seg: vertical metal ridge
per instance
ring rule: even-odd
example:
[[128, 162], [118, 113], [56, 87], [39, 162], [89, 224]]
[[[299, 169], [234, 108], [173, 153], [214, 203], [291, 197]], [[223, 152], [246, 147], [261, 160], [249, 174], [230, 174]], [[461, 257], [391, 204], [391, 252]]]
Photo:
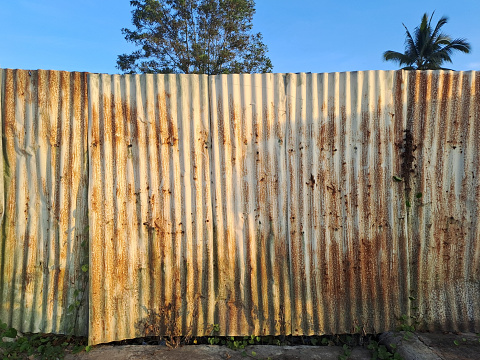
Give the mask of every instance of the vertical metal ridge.
[[[303, 254], [300, 248], [302, 244], [298, 241], [298, 234], [301, 232], [299, 218], [299, 209], [302, 205], [303, 201], [299, 196], [298, 191], [298, 182], [303, 178], [301, 164], [298, 164], [300, 156], [296, 154], [299, 152], [298, 138], [301, 137], [302, 126], [296, 121], [299, 120], [298, 111], [301, 111], [302, 95], [297, 93], [299, 80], [302, 80], [301, 75], [287, 74], [287, 108], [288, 134], [286, 134], [287, 155], [287, 161], [289, 172], [289, 190], [287, 199], [289, 228], [291, 273], [297, 275], [292, 278], [292, 294], [296, 294], [292, 299], [292, 333], [298, 333], [298, 327], [302, 325], [302, 317], [305, 293], [304, 283], [306, 280], [304, 271]], [[292, 198], [299, 199], [293, 203]], [[298, 137], [295, 135], [300, 132]], [[300, 101], [300, 106], [297, 105]]]
[[359, 303], [360, 311], [356, 319], [358, 326], [365, 326], [365, 328], [371, 327], [369, 310], [373, 306], [369, 305], [371, 290], [369, 283], [370, 280], [367, 272], [369, 264], [369, 253], [365, 251], [365, 247], [369, 247], [370, 236], [369, 235], [370, 228], [368, 220], [370, 215], [370, 210], [368, 193], [369, 189], [368, 157], [368, 153], [370, 149], [368, 123], [370, 112], [368, 101], [369, 92], [368, 73], [364, 72], [359, 72], [358, 74], [357, 117], [359, 132], [358, 142], [354, 148], [358, 152], [359, 160], [358, 158], [357, 185], [356, 191], [358, 198], [359, 217], [358, 220], [358, 254], [356, 254], [357, 261], [356, 268], [359, 274], [359, 288], [358, 292], [359, 296], [357, 303]]
[[311, 243], [309, 251], [311, 259], [309, 264], [310, 272], [309, 286], [311, 289], [311, 310], [312, 318], [309, 331], [318, 334], [323, 332], [326, 321], [324, 311], [325, 305], [323, 297], [319, 296], [322, 291], [322, 282], [319, 280], [323, 277], [321, 255], [324, 251], [324, 247], [321, 245], [324, 222], [322, 220], [322, 214], [316, 208], [321, 201], [319, 187], [324, 185], [320, 181], [320, 171], [322, 167], [318, 161], [321, 157], [321, 152], [318, 145], [320, 130], [323, 122], [322, 115], [322, 85], [323, 83], [321, 74], [306, 75], [309, 77], [310, 86], [306, 92], [307, 104], [311, 103], [311, 112], [307, 112], [310, 129], [310, 134], [312, 141], [312, 146], [309, 146], [309, 164], [310, 174], [308, 191], [311, 191], [308, 214], [311, 218], [311, 222], [310, 233]]
[[[402, 241], [402, 234], [398, 229], [402, 227], [402, 221], [396, 214], [398, 208], [402, 209], [404, 205], [401, 196], [395, 186], [392, 176], [397, 173], [396, 168], [400, 162], [400, 156], [396, 146], [402, 139], [395, 134], [403, 128], [403, 119], [396, 116], [394, 99], [395, 93], [395, 71], [381, 71], [377, 80], [377, 87], [380, 88], [377, 113], [379, 117], [377, 125], [380, 136], [379, 150], [382, 160], [380, 164], [383, 170], [383, 176], [379, 181], [382, 185], [377, 190], [379, 195], [382, 190], [384, 200], [381, 204], [381, 217], [378, 223], [378, 231], [382, 233], [381, 261], [382, 271], [378, 282], [383, 294], [378, 307], [384, 311], [384, 317], [383, 321], [378, 317], [374, 328], [395, 328], [399, 315], [406, 304], [407, 291], [400, 285], [402, 282], [401, 277], [407, 278], [409, 274], [406, 270], [399, 270], [401, 265], [401, 254], [400, 249]], [[386, 278], [388, 285], [384, 285]]]
[[[400, 311], [394, 315], [397, 319], [404, 315], [410, 315], [411, 306], [408, 302], [408, 296], [412, 295], [411, 291], [412, 287], [412, 268], [411, 270], [412, 257], [410, 249], [411, 243], [411, 229], [408, 219], [404, 191], [407, 181], [406, 176], [408, 163], [405, 156], [406, 152], [407, 139], [410, 139], [407, 126], [408, 122], [408, 100], [409, 80], [408, 71], [394, 71], [393, 99], [394, 97], [392, 122], [393, 134], [391, 144], [393, 146], [392, 177], [392, 198], [396, 199], [395, 205], [392, 209], [393, 220], [397, 220], [393, 229], [397, 232], [398, 258], [398, 288], [401, 299], [398, 303], [397, 307]], [[396, 181], [401, 178], [400, 182]]]
[[[213, 85], [212, 92], [211, 107], [213, 122], [217, 126], [212, 129], [212, 150], [213, 154], [212, 159], [212, 182], [215, 201], [215, 206], [213, 210], [215, 235], [214, 240], [215, 282], [214, 280], [215, 296], [215, 316], [214, 321], [222, 328], [222, 333], [226, 333], [230, 330], [226, 321], [231, 317], [225, 314], [227, 310], [225, 304], [231, 292], [232, 284], [228, 283], [224, 280], [231, 271], [233, 275], [235, 270], [231, 265], [231, 260], [228, 255], [230, 252], [234, 255], [234, 250], [230, 234], [223, 231], [228, 229], [228, 222], [226, 213], [228, 208], [231, 208], [231, 202], [227, 198], [227, 178], [229, 182], [232, 178], [231, 169], [228, 174], [226, 168], [227, 158], [230, 154], [226, 151], [221, 151], [226, 144], [230, 145], [229, 129], [227, 125], [228, 95], [224, 99], [216, 97], [217, 91], [221, 93], [226, 92], [226, 83], [227, 77], [218, 77]], [[222, 147], [214, 144], [223, 144]], [[234, 227], [229, 229], [234, 232]]]
[[219, 267], [215, 283], [216, 309], [215, 320], [219, 322], [221, 334], [235, 335], [283, 333], [290, 330], [289, 290], [290, 286], [290, 276], [288, 272], [288, 249], [285, 238], [286, 206], [279, 198], [286, 186], [286, 164], [283, 158], [285, 138], [283, 75], [272, 74], [252, 75], [229, 75], [215, 76], [212, 82], [211, 112], [214, 126], [212, 130], [213, 137], [212, 160], [215, 195], [215, 239], [218, 251], [214, 256]]
[[[287, 87], [289, 141], [288, 145], [290, 170], [289, 199], [291, 213], [290, 220], [292, 251], [292, 274], [299, 274], [292, 279], [295, 310], [293, 316], [294, 330], [304, 334], [349, 332], [354, 327], [364, 327], [368, 332], [394, 326], [396, 316], [408, 295], [398, 284], [399, 248], [401, 240], [394, 235], [399, 225], [393, 208], [402, 207], [403, 197], [397, 188], [392, 189], [392, 174], [399, 159], [393, 145], [402, 141], [402, 117], [397, 125], [393, 120], [394, 72], [358, 72], [310, 75], [304, 74], [290, 75]], [[378, 308], [390, 309], [388, 303], [394, 298], [391, 310], [396, 314], [377, 316]], [[383, 285], [383, 277], [391, 279], [394, 284]], [[313, 310], [320, 305], [320, 298], [323, 315]], [[400, 275], [408, 279], [408, 271]], [[402, 292], [400, 301], [398, 291]]]
[[80, 335], [86, 335], [86, 304], [74, 305], [78, 299], [74, 292], [79, 291], [79, 297], [88, 290], [82, 279], [82, 266], [86, 260], [87, 255], [82, 246], [88, 239], [86, 198], [87, 170], [85, 161], [87, 116], [86, 111], [86, 74], [51, 71], [2, 70], [3, 83], [2, 108], [2, 130], [5, 137], [3, 164], [7, 166], [3, 173], [5, 185], [3, 198], [7, 200], [2, 226], [2, 304], [0, 315], [9, 325], [26, 332], [40, 331], [62, 333], [73, 331]]
[[[3, 137], [4, 132], [3, 121], [3, 105], [5, 101], [5, 85], [4, 81], [5, 75], [4, 76], [5, 71], [2, 69], [0, 69], [0, 127], [2, 135], [0, 138], [0, 147], [1, 151], [0, 162], [0, 171], [2, 175], [0, 182], [0, 224], [2, 227], [2, 238], [3, 236], [3, 222], [5, 214], [5, 188], [4, 181], [5, 173], [8, 169], [8, 165], [5, 162], [4, 156]], [[4, 293], [3, 292], [3, 284], [4, 262], [0, 257], [0, 279], [2, 280], [0, 283], [0, 294]], [[3, 249], [4, 243], [2, 240], [0, 247], [2, 250], [1, 254], [4, 255]]]
[[206, 76], [145, 74], [136, 76], [127, 75], [123, 76], [90, 75], [89, 82], [91, 94], [89, 106], [91, 115], [90, 140], [91, 187], [92, 267], [99, 270], [92, 277], [90, 343], [97, 343], [149, 335], [147, 329], [158, 326], [161, 332], [172, 331], [176, 334], [204, 334], [213, 322], [209, 309], [212, 302], [211, 291], [211, 259], [213, 229], [210, 202], [208, 98]]
[[339, 92], [344, 95], [339, 98], [339, 114], [342, 126], [341, 137], [341, 144], [342, 150], [341, 154], [343, 186], [348, 197], [342, 200], [342, 217], [344, 218], [350, 214], [350, 221], [343, 221], [342, 228], [342, 237], [341, 252], [342, 264], [346, 269], [343, 280], [345, 298], [350, 300], [344, 302], [343, 315], [340, 320], [344, 329], [348, 331], [353, 328], [357, 312], [357, 305], [355, 299], [356, 288], [355, 273], [350, 269], [355, 260], [354, 248], [353, 244], [354, 238], [354, 224], [358, 222], [358, 215], [353, 207], [355, 185], [357, 180], [354, 174], [355, 164], [355, 136], [358, 131], [355, 113], [352, 109], [354, 105], [352, 98], [352, 91], [355, 86], [352, 86], [352, 82], [356, 80], [357, 73], [342, 73], [340, 76], [340, 85]]
[[[476, 149], [480, 148], [480, 134], [475, 129], [480, 117], [480, 72], [472, 71], [470, 73], [472, 78], [470, 104], [469, 123], [470, 125], [469, 140], [472, 144], [472, 149]], [[470, 245], [472, 254], [470, 266], [466, 262], [466, 266], [470, 269], [470, 277], [473, 278], [480, 273], [480, 241], [473, 241]], [[469, 154], [473, 164], [471, 169], [475, 174], [478, 169], [480, 164], [474, 162], [476, 159], [474, 151], [470, 151]], [[474, 206], [472, 210], [472, 220], [474, 219], [474, 215], [480, 215], [479, 202], [474, 202]], [[474, 238], [478, 239], [480, 235], [480, 228], [478, 223], [476, 223], [472, 234]], [[472, 180], [472, 183], [469, 188], [474, 193], [477, 198], [480, 194], [480, 188], [475, 186]], [[473, 318], [479, 318], [477, 316]]]
[[372, 81], [372, 73], [368, 70], [364, 75], [363, 97], [364, 103], [362, 117], [362, 145], [363, 149], [362, 158], [363, 176], [365, 180], [364, 186], [359, 190], [363, 193], [364, 205], [364, 215], [363, 220], [365, 225], [364, 229], [363, 242], [361, 249], [363, 261], [361, 270], [364, 276], [363, 280], [364, 300], [366, 305], [364, 317], [367, 328], [373, 328], [375, 319], [377, 280], [376, 272], [378, 268], [377, 253], [378, 251], [375, 233], [375, 215], [376, 200], [372, 194], [376, 185], [374, 177], [377, 165], [374, 159], [375, 149], [375, 141], [374, 137], [376, 129], [372, 126], [376, 99], [373, 92], [375, 91]]
[[[470, 126], [469, 141], [472, 150], [469, 153], [472, 163], [471, 170], [474, 174], [478, 174], [480, 170], [480, 163], [477, 159], [478, 153], [473, 150], [480, 148], [480, 134], [474, 126], [480, 122], [480, 72], [476, 71], [469, 72], [471, 77], [470, 104], [470, 114], [469, 112]], [[471, 238], [468, 249], [470, 254], [470, 258], [464, 262], [468, 270], [467, 282], [476, 279], [480, 276], [480, 241], [477, 240], [480, 238], [480, 225], [478, 221], [478, 217], [480, 213], [479, 205], [479, 201], [470, 202], [472, 209], [471, 220], [476, 222], [472, 225]], [[479, 302], [476, 298], [480, 292], [473, 283], [467, 286], [467, 307], [468, 325], [478, 330], [479, 326], [480, 308], [474, 305]], [[474, 195], [476, 200], [480, 195], [480, 186], [472, 180], [468, 188]]]
[[[147, 335], [148, 325], [179, 334], [208, 335], [213, 324], [219, 324], [221, 335], [317, 334], [350, 332], [354, 328], [377, 332], [394, 328], [400, 315], [419, 316], [423, 328], [478, 332], [480, 281], [479, 209], [480, 79], [478, 72], [427, 71], [374, 71], [321, 74], [165, 75], [105, 75], [44, 71], [0, 70], [0, 115], [3, 135], [1, 201], [2, 234], [0, 276], [1, 317], [22, 331], [65, 332], [75, 316], [78, 334], [85, 334], [88, 321], [90, 342], [95, 344]], [[78, 299], [73, 292], [83, 286], [81, 267], [86, 255], [81, 244], [90, 241], [90, 282], [87, 320], [87, 303], [72, 314], [67, 308]]]
[[[418, 295], [419, 311], [422, 316], [422, 325], [432, 329], [453, 329], [459, 331], [472, 331], [477, 325], [473, 304], [478, 301], [478, 274], [472, 276], [467, 269], [471, 268], [470, 250], [478, 238], [476, 234], [478, 210], [475, 205], [478, 199], [478, 181], [475, 176], [478, 165], [478, 141], [475, 135], [478, 131], [475, 111], [472, 107], [478, 100], [478, 94], [475, 90], [475, 73], [441, 71], [419, 73], [415, 78], [416, 87], [409, 91], [415, 93], [415, 98], [410, 101], [415, 110], [411, 126], [414, 145], [417, 149], [415, 167], [412, 172], [415, 178], [414, 189], [410, 195], [413, 231], [411, 252], [416, 260], [412, 263], [413, 289]], [[419, 199], [416, 194], [423, 194]]]
[[349, 242], [347, 219], [352, 219], [352, 212], [350, 206], [351, 189], [348, 185], [348, 175], [351, 169], [348, 165], [349, 156], [351, 145], [350, 146], [351, 131], [350, 127], [351, 123], [350, 117], [347, 113], [347, 103], [350, 99], [347, 98], [347, 83], [348, 73], [338, 73], [336, 80], [338, 84], [335, 95], [338, 104], [336, 105], [337, 109], [338, 133], [337, 150], [334, 155], [339, 157], [335, 160], [338, 162], [338, 183], [343, 195], [339, 200], [339, 209], [341, 220], [340, 228], [336, 231], [339, 233], [338, 250], [338, 263], [340, 268], [345, 270], [340, 271], [339, 287], [340, 295], [349, 301], [339, 302], [341, 304], [338, 308], [338, 323], [337, 327], [346, 333], [351, 329], [353, 320], [350, 313], [350, 290], [348, 282], [349, 269], [348, 268], [351, 256], [351, 252]]
[[362, 215], [361, 204], [361, 195], [358, 190], [361, 173], [360, 163], [361, 157], [359, 156], [361, 149], [361, 130], [360, 132], [361, 118], [362, 93], [359, 89], [359, 83], [362, 78], [362, 73], [346, 73], [345, 100], [344, 110], [342, 112], [342, 117], [346, 120], [347, 116], [351, 119], [348, 123], [350, 136], [347, 140], [349, 144], [348, 155], [346, 162], [349, 169], [346, 176], [346, 186], [347, 192], [350, 191], [351, 195], [347, 200], [351, 210], [352, 221], [347, 221], [345, 225], [347, 234], [346, 245], [347, 261], [346, 264], [349, 270], [347, 273], [347, 288], [350, 293], [346, 295], [350, 300], [349, 327], [360, 327], [362, 320], [358, 318], [358, 314], [362, 313], [363, 301], [361, 301], [360, 271], [360, 254], [354, 250], [359, 246], [360, 237], [362, 233], [361, 227], [362, 223], [360, 220]]
[[342, 294], [348, 301], [341, 302], [343, 306], [338, 310], [341, 314], [337, 327], [341, 328], [344, 332], [349, 332], [355, 326], [357, 310], [356, 300], [355, 302], [356, 284], [355, 273], [351, 270], [355, 263], [356, 254], [353, 235], [355, 226], [358, 222], [357, 215], [353, 207], [354, 196], [356, 187], [357, 179], [354, 173], [355, 165], [355, 155], [357, 146], [355, 144], [355, 135], [358, 131], [358, 122], [356, 118], [356, 111], [351, 111], [354, 103], [351, 96], [352, 88], [356, 88], [356, 84], [352, 82], [357, 80], [357, 73], [341, 73], [339, 76], [339, 110], [338, 117], [340, 121], [339, 157], [340, 175], [341, 182], [340, 186], [344, 194], [340, 199], [342, 222], [340, 231], [341, 233], [341, 243], [339, 249], [339, 257], [341, 260], [341, 267], [345, 269], [343, 272], [343, 279], [339, 280], [343, 283]]

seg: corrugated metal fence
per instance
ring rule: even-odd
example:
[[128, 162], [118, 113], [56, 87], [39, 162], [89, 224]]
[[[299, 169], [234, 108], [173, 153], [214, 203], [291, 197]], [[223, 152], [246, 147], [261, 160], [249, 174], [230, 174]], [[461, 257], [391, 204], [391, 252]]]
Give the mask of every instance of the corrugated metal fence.
[[[480, 75], [475, 72], [431, 72], [379, 71], [319, 74], [206, 75], [107, 75], [36, 71], [1, 70], [1, 114], [3, 142], [3, 173], [0, 317], [22, 330], [64, 332], [74, 323], [77, 334], [88, 334], [92, 344], [142, 336], [152, 327], [178, 334], [209, 335], [212, 324], [218, 324], [222, 335], [312, 334], [352, 332], [355, 326], [376, 332], [396, 327], [398, 316], [420, 314], [422, 326], [432, 329], [480, 331], [480, 172]], [[86, 290], [82, 268], [88, 255], [90, 283]], [[82, 251], [84, 241], [89, 240], [89, 252]]]
[[148, 310], [154, 311], [153, 320], [171, 318], [176, 332], [183, 332], [191, 324], [196, 327], [191, 331], [202, 332], [213, 320], [213, 237], [209, 144], [208, 76], [147, 76], [90, 75], [89, 90], [91, 118], [89, 136], [90, 162], [90, 220], [91, 250], [90, 337], [94, 343], [141, 336], [143, 327], [157, 324], [144, 323], [150, 319]]
[[[2, 131], [2, 204], [0, 284], [0, 319], [22, 331], [41, 331], [62, 333], [73, 331], [85, 335], [88, 318], [88, 304], [82, 300], [88, 289], [88, 279], [81, 269], [84, 261], [88, 266], [88, 221], [87, 192], [88, 180], [87, 127], [88, 123], [87, 74], [47, 71], [0, 70], [0, 104]], [[78, 300], [82, 303], [67, 309]]]

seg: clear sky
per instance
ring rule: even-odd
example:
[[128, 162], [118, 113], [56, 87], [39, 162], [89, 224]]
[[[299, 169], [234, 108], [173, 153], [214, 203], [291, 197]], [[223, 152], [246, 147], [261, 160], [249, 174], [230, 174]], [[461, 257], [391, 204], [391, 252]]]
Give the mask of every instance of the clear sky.
[[[399, 68], [396, 64], [382, 61], [382, 53], [386, 50], [404, 51], [405, 33], [402, 22], [412, 31], [420, 22], [422, 13], [435, 11], [434, 23], [443, 15], [449, 16], [449, 21], [442, 30], [454, 38], [463, 37], [471, 43], [473, 52], [467, 55], [458, 53], [453, 56], [453, 64], [445, 66], [458, 70], [480, 70], [480, 0], [396, 0], [356, 0], [352, 1], [332, 0], [256, 0], [257, 12], [254, 19], [254, 30], [263, 34], [275, 72], [327, 72], [369, 70], [390, 70]], [[121, 32], [122, 27], [131, 27], [131, 8], [128, 0], [0, 0], [0, 68], [47, 69], [113, 74], [120, 72], [115, 68], [117, 55], [134, 51], [134, 46], [125, 41]]]

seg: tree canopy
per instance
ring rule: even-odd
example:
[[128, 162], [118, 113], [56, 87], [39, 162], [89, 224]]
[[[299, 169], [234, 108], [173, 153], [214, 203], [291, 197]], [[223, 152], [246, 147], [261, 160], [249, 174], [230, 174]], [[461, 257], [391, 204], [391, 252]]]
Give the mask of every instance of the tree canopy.
[[434, 70], [441, 69], [444, 62], [452, 62], [451, 56], [454, 51], [460, 51], [465, 53], [469, 53], [471, 49], [470, 44], [464, 38], [459, 38], [452, 40], [450, 36], [441, 32], [441, 28], [447, 23], [448, 17], [442, 17], [433, 28], [431, 24], [434, 12], [429, 20], [427, 13], [425, 13], [422, 18], [420, 25], [416, 27], [412, 35], [404, 24], [406, 31], [405, 49], [404, 53], [389, 50], [383, 53], [383, 57], [385, 61], [393, 61], [399, 63], [400, 66], [404, 65], [403, 69], [412, 70]]
[[267, 55], [267, 47], [262, 41], [262, 34], [252, 32], [252, 22], [255, 11], [255, 0], [137, 0], [129, 2], [133, 8], [132, 19], [135, 30], [122, 29], [125, 39], [137, 45], [139, 49], [130, 54], [118, 55], [117, 68], [125, 73], [175, 73], [198, 74], [247, 73], [258, 73], [271, 72], [273, 67]]

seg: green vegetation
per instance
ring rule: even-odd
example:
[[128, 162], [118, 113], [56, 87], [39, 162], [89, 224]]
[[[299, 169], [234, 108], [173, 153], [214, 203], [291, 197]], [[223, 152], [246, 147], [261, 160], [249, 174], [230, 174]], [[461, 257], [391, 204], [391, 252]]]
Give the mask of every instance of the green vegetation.
[[403, 339], [407, 340], [413, 337], [413, 333], [416, 329], [416, 328], [420, 323], [420, 315], [418, 311], [418, 307], [416, 304], [416, 299], [413, 295], [409, 296], [411, 316], [404, 315], [406, 314], [401, 315], [399, 319], [398, 319], [400, 324], [397, 330], [403, 332]]
[[117, 68], [125, 73], [177, 73], [194, 74], [257, 73], [271, 72], [272, 64], [267, 55], [267, 47], [263, 44], [261, 33], [252, 33], [252, 22], [255, 11], [255, 0], [142, 0], [129, 2], [134, 7], [132, 21], [137, 30], [122, 29], [125, 39], [141, 48], [132, 53], [118, 56]]
[[432, 24], [433, 13], [429, 20], [427, 13], [422, 16], [421, 24], [413, 31], [413, 36], [405, 25], [403, 24], [406, 30], [405, 51], [404, 53], [389, 50], [383, 53], [383, 57], [385, 61], [392, 61], [396, 62], [406, 70], [436, 70], [441, 69], [444, 62], [452, 62], [451, 56], [454, 51], [459, 51], [465, 53], [469, 53], [472, 48], [466, 39], [460, 38], [452, 40], [450, 36], [441, 32], [441, 28], [447, 23], [448, 17], [442, 17], [433, 29]]
[[78, 353], [82, 351], [90, 351], [91, 347], [86, 345], [86, 339], [77, 337], [51, 334], [21, 334], [15, 329], [8, 327], [7, 324], [0, 322], [0, 358], [5, 360], [8, 359], [24, 359], [28, 357], [33, 359], [50, 360], [63, 359], [66, 353]]
[[[83, 337], [77, 337], [72, 335], [77, 331], [80, 310], [85, 304], [88, 288], [88, 241], [84, 240], [81, 244], [82, 255], [85, 263], [81, 267], [79, 286], [73, 293], [73, 302], [69, 304], [66, 311], [67, 321], [66, 331], [69, 335], [64, 335], [37, 333], [28, 333], [22, 334], [15, 329], [0, 321], [0, 359], [33, 359], [50, 360], [63, 359], [66, 353], [78, 353], [84, 351], [90, 351], [91, 347], [87, 345], [87, 339]], [[88, 233], [88, 226], [83, 230]]]
[[[396, 345], [390, 343], [390, 347], [393, 351], [389, 351], [385, 345], [380, 345], [371, 335], [361, 334], [326, 335], [305, 337], [281, 336], [235, 336], [217, 336], [220, 329], [219, 324], [213, 324], [211, 330], [211, 335], [208, 339], [208, 344], [213, 345], [222, 345], [234, 350], [241, 350], [243, 355], [254, 359], [256, 354], [254, 351], [250, 352], [246, 351], [246, 346], [251, 345], [276, 345], [281, 346], [299, 344], [317, 346], [342, 346], [342, 352], [338, 357], [339, 360], [345, 360], [349, 359], [352, 353], [352, 347], [365, 344], [372, 353], [372, 359], [389, 359], [400, 360], [403, 358], [395, 351]], [[355, 331], [360, 331], [361, 329], [357, 327]], [[193, 343], [197, 343], [196, 339]]]
[[215, 323], [212, 327], [211, 336], [207, 338], [210, 345], [224, 345], [231, 349], [236, 350], [243, 350], [246, 346], [250, 345], [261, 344], [261, 337], [257, 336], [236, 336], [220, 337], [216, 335], [220, 330], [219, 325]]
[[470, 337], [468, 340], [466, 337], [462, 337], [460, 342], [460, 339], [456, 339], [452, 342], [457, 346], [461, 346], [459, 345], [465, 344], [476, 343], [476, 342], [480, 343], [480, 333], [476, 333], [478, 334], [475, 334], [475, 338], [473, 339]]
[[390, 344], [390, 346], [394, 351], [393, 353], [388, 351], [387, 347], [385, 345], [381, 345], [376, 341], [371, 341], [368, 347], [372, 352], [372, 360], [381, 359], [388, 359], [401, 360], [402, 358], [399, 353], [395, 352], [396, 348], [396, 344]]

